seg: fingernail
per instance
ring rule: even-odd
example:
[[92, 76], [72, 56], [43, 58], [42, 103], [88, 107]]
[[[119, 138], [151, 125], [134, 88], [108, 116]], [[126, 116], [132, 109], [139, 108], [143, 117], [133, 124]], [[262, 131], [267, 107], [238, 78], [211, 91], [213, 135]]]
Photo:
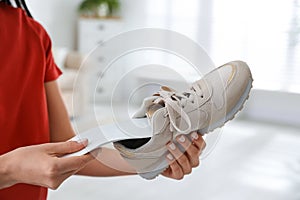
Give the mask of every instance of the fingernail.
[[199, 138], [198, 134], [195, 132], [194, 131], [191, 135], [192, 138], [196, 140]]
[[169, 160], [173, 160], [175, 158], [170, 154], [168, 154], [167, 157]]
[[182, 134], [178, 139], [179, 142], [184, 143], [185, 142], [185, 138]]
[[206, 148], [206, 144], [205, 141], [201, 147], [201, 150], [204, 150]]
[[86, 146], [88, 145], [88, 139], [84, 138], [80, 139], [78, 142], [77, 140], [78, 143], [83, 145]]
[[171, 150], [175, 150], [176, 148], [175, 144], [174, 143], [170, 143], [172, 144], [169, 144], [169, 146]]

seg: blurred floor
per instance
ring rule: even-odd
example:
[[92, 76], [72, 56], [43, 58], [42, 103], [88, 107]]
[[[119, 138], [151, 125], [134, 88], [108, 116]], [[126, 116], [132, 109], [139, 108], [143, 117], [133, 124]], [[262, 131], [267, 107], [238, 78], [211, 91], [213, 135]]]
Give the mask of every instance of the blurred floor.
[[89, 200], [104, 199], [104, 200], [123, 199], [137, 200], [144, 199], [184, 199], [189, 198], [207, 200], [232, 200], [241, 199], [246, 200], [250, 199], [263, 200], [267, 199], [278, 200], [300, 200], [300, 129], [272, 124], [266, 124], [255, 122], [236, 120], [227, 124], [216, 147], [210, 155], [202, 161], [201, 166], [194, 170], [192, 174], [186, 177], [181, 181], [170, 180], [162, 177], [152, 181], [146, 181], [137, 176], [127, 177], [101, 178], [95, 178], [74, 176], [69, 179], [56, 191], [49, 191], [49, 200], [67, 199], [78, 200], [85, 199]]

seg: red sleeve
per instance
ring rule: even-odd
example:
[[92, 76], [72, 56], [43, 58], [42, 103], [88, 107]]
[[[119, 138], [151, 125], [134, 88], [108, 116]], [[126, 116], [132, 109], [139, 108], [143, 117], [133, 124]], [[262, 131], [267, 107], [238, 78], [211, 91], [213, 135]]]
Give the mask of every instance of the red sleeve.
[[44, 82], [47, 82], [55, 80], [62, 74], [61, 70], [59, 69], [54, 61], [53, 55], [52, 52], [52, 47], [51, 40], [48, 34], [46, 33], [45, 32], [45, 37], [43, 38], [45, 46], [45, 51], [46, 67], [45, 71]]

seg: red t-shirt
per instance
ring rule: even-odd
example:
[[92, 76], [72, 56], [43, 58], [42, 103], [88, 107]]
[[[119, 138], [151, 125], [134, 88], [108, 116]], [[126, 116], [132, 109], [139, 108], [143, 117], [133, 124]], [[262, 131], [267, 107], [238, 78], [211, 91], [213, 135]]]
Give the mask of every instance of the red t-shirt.
[[[17, 9], [6, 5], [0, 2], [0, 99], [0, 133], [1, 137], [0, 142], [0, 155], [22, 146], [44, 143], [49, 142], [49, 127], [46, 98], [45, 94], [44, 83], [50, 81], [57, 79], [61, 72], [54, 62], [51, 50], [51, 42], [49, 36], [40, 24], [28, 17], [22, 9]], [[11, 187], [0, 190], [0, 200], [7, 200], [18, 199], [27, 200], [44, 200], [47, 196], [47, 188], [25, 184], [18, 184]]]

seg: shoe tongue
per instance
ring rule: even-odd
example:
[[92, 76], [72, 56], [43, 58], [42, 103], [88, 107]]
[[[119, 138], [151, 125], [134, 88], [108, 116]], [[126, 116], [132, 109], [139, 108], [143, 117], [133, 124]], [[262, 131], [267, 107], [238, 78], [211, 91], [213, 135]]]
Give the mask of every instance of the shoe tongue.
[[[165, 106], [163, 101], [161, 101], [157, 103], [154, 103], [148, 107], [147, 112], [146, 110], [146, 115], [151, 122], [152, 120], [152, 118], [155, 112], [162, 108], [166, 107]], [[163, 91], [170, 92], [176, 92], [175, 90], [167, 86], [162, 86], [159, 88]], [[159, 95], [161, 94], [157, 93], [152, 96], [161, 96]]]
[[160, 109], [164, 107], [164, 106], [159, 103], [155, 103], [150, 106], [149, 107], [146, 113], [148, 118], [151, 120], [152, 117], [155, 112]]
[[[162, 102], [158, 102], [160, 103], [154, 103], [148, 107], [147, 111], [146, 112], [147, 117], [151, 120], [152, 117], [155, 112], [160, 109], [164, 107], [164, 103]], [[173, 90], [173, 89], [166, 86], [161, 86], [161, 88], [159, 89], [169, 92], [173, 92], [176, 90]], [[155, 96], [159, 96], [159, 94], [157, 93], [155, 94], [153, 95]]]
[[146, 115], [153, 129], [152, 131], [153, 135], [156, 135], [161, 133], [161, 132], [164, 128], [165, 122], [167, 119], [160, 113], [164, 112], [163, 113], [165, 112], [161, 110], [165, 108], [162, 104], [158, 103], [153, 103], [155, 104], [150, 105], [148, 109], [147, 110]]
[[161, 90], [167, 91], [170, 92], [175, 92], [175, 90], [169, 87], [165, 86], [161, 86]]

